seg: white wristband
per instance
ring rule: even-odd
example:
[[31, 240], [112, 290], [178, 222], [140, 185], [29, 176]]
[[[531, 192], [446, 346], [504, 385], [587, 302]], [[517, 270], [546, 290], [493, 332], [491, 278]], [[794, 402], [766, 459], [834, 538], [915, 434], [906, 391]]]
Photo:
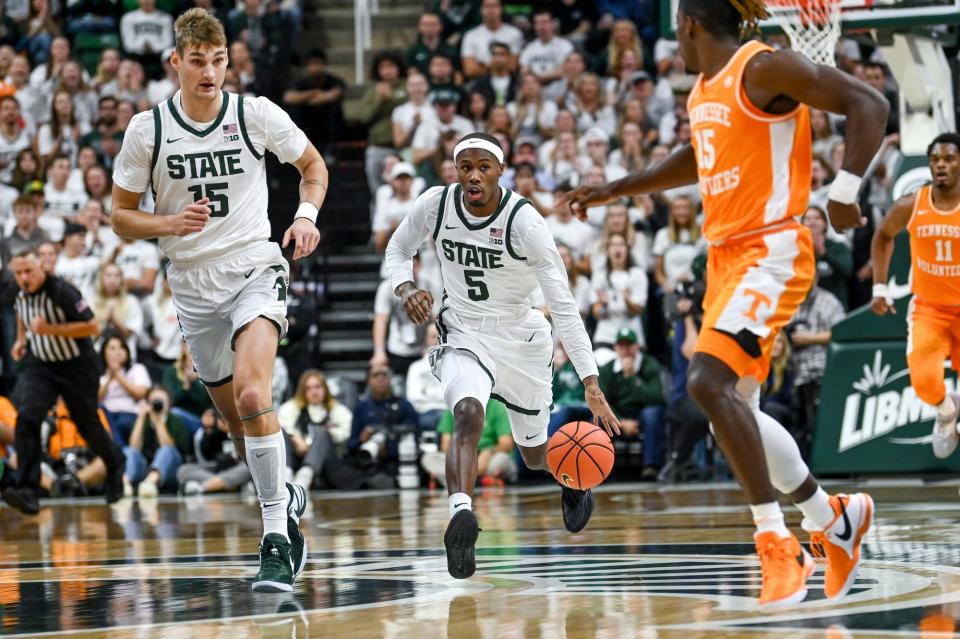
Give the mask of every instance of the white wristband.
[[309, 202], [301, 202], [294, 217], [294, 220], [301, 218], [307, 219], [314, 223], [316, 223], [319, 211], [316, 206]]
[[878, 283], [873, 285], [872, 294], [874, 298], [883, 298], [888, 305], [893, 305], [894, 300], [889, 291], [888, 284]]
[[831, 185], [828, 194], [828, 199], [844, 204], [854, 204], [858, 199], [859, 192], [862, 181], [861, 177], [844, 170], [840, 170]]

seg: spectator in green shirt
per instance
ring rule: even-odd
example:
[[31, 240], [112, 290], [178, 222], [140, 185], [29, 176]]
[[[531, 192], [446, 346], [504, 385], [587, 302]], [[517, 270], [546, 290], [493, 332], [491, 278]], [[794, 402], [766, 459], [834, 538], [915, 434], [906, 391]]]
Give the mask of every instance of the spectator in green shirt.
[[405, 50], [405, 62], [408, 68], [416, 68], [423, 76], [428, 76], [430, 60], [435, 53], [441, 53], [453, 60], [459, 59], [457, 47], [448, 43], [441, 37], [442, 25], [439, 15], [431, 12], [426, 12], [420, 15], [418, 27], [418, 36], [416, 42]]
[[599, 369], [599, 383], [613, 410], [620, 419], [624, 438], [639, 437], [641, 426], [643, 431], [643, 468], [642, 475], [644, 479], [655, 479], [662, 462], [665, 435], [664, 430], [665, 399], [660, 366], [654, 359], [643, 353], [638, 344], [636, 332], [629, 328], [621, 328], [616, 336], [615, 349], [617, 357]]
[[371, 195], [375, 194], [377, 189], [382, 183], [382, 166], [386, 157], [397, 152], [393, 147], [393, 134], [391, 117], [393, 109], [407, 101], [408, 97], [405, 87], [402, 63], [398, 54], [384, 51], [374, 55], [372, 62], [372, 77], [373, 83], [368, 86], [357, 109], [357, 118], [368, 126], [368, 145], [365, 156], [365, 171]]
[[557, 345], [553, 362], [554, 370], [552, 386], [554, 407], [548, 426], [548, 435], [552, 436], [559, 428], [568, 423], [578, 421], [593, 422], [593, 415], [585, 401], [585, 391], [583, 383], [567, 355], [562, 345]]
[[[482, 482], [488, 477], [494, 480], [500, 479], [504, 482], [513, 482], [517, 480], [518, 467], [513, 455], [514, 442], [508, 415], [505, 406], [497, 400], [490, 399], [486, 406], [483, 429], [478, 444], [478, 476]], [[446, 454], [454, 428], [454, 417], [451, 411], [445, 411], [437, 427], [437, 432], [441, 435], [439, 451], [424, 454], [421, 459], [422, 467], [442, 484], [446, 486]]]

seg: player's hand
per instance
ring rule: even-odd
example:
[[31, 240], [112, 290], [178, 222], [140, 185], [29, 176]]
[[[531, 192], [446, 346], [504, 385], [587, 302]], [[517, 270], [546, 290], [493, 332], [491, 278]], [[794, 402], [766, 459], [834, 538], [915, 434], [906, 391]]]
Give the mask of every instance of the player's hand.
[[22, 359], [26, 352], [26, 342], [23, 340], [17, 340], [12, 347], [11, 351], [11, 355], [14, 361], [18, 361]]
[[282, 243], [282, 248], [286, 248], [292, 239], [295, 244], [295, 250], [292, 259], [295, 260], [308, 256], [317, 248], [320, 240], [320, 233], [315, 224], [308, 219], [304, 218], [299, 218], [294, 220], [293, 224], [288, 228], [284, 235]]
[[37, 315], [31, 322], [31, 331], [36, 335], [45, 335], [49, 334], [51, 325], [49, 323], [43, 316]]
[[843, 204], [832, 200], [828, 200], [827, 209], [831, 225], [835, 231], [841, 233], [848, 230], [862, 227], [866, 225], [867, 221], [865, 217], [861, 215], [859, 204], [855, 203], [851, 204]]
[[881, 316], [887, 313], [896, 314], [896, 310], [894, 305], [888, 302], [886, 298], [882, 297], [873, 297], [871, 304], [871, 310], [876, 314]]
[[590, 207], [602, 205], [610, 202], [616, 199], [607, 186], [597, 187], [585, 186], [581, 186], [574, 190], [563, 194], [562, 193], [555, 206], [559, 207], [565, 204], [569, 204], [571, 211], [582, 221], [586, 221], [587, 217], [587, 211]]
[[412, 322], [418, 326], [425, 324], [431, 319], [434, 301], [430, 292], [416, 288], [410, 281], [400, 286], [398, 293], [402, 301], [405, 311]]
[[186, 206], [178, 213], [170, 218], [171, 229], [168, 235], [181, 237], [199, 232], [204, 228], [210, 217], [211, 211], [209, 205], [209, 198], [203, 198]]
[[595, 376], [585, 379], [585, 396], [588, 406], [593, 414], [595, 425], [600, 425], [607, 431], [608, 435], [612, 437], [621, 433], [620, 422], [610, 407], [603, 393], [598, 384]]

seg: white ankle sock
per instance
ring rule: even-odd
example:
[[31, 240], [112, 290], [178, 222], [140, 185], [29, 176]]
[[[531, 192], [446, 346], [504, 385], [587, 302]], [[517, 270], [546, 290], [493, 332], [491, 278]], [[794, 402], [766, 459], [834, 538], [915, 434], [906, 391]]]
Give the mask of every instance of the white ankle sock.
[[829, 502], [829, 495], [819, 486], [817, 490], [809, 499], [802, 502], [796, 503], [796, 505], [808, 520], [820, 530], [825, 530], [835, 521], [837, 516]]
[[749, 506], [753, 515], [754, 522], [757, 527], [758, 532], [775, 532], [781, 538], [790, 536], [790, 532], [785, 526], [783, 514], [777, 501]]
[[948, 417], [952, 416], [956, 409], [953, 400], [949, 394], [947, 394], [942, 402], [936, 406], [938, 414], [942, 417]]
[[289, 541], [286, 524], [289, 495], [285, 483], [285, 445], [282, 433], [278, 431], [270, 435], [260, 437], [244, 436], [247, 464], [260, 501], [265, 535], [273, 533], [279, 534]]
[[463, 492], [451, 494], [448, 498], [449, 514], [451, 518], [458, 512], [461, 510], [472, 510], [472, 498]]

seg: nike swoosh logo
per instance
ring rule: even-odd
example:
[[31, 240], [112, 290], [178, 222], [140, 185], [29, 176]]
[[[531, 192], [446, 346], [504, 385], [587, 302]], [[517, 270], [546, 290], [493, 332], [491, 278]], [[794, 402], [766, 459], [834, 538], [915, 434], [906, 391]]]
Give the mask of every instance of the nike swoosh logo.
[[846, 512], [844, 504], [842, 500], [838, 500], [840, 504], [844, 526], [844, 530], [842, 534], [837, 534], [836, 537], [840, 540], [845, 542], [849, 541], [852, 535], [852, 529], [849, 518]]
[[168, 138], [165, 143], [172, 144], [184, 138], [180, 137], [179, 138], [171, 139]]
[[469, 505], [465, 502], [457, 504], [455, 504], [454, 508], [461, 508], [459, 507], [464, 506]]
[[256, 458], [260, 458], [267, 454], [266, 452], [262, 452], [260, 453], [255, 454]]
[[254, 269], [252, 269], [244, 275], [244, 278], [247, 279], [251, 276], [256, 269], [255, 267]]
[[539, 434], [537, 435], [529, 436], [525, 436], [526, 441], [527, 440], [530, 440], [535, 438], [539, 436]]
[[444, 229], [445, 228], [447, 230], [455, 230], [459, 228], [460, 227], [445, 225]]

